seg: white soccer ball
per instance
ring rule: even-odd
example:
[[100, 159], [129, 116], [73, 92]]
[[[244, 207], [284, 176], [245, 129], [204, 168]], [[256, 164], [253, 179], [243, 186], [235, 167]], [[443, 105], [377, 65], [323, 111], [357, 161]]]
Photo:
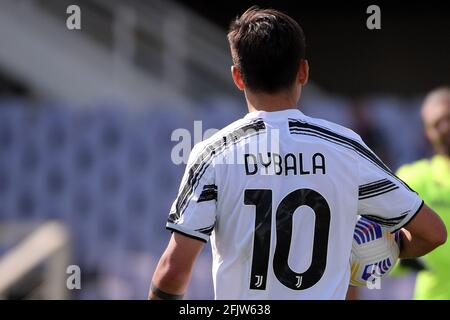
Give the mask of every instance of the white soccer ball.
[[399, 245], [399, 231], [393, 234], [378, 224], [361, 216], [359, 216], [355, 227], [350, 261], [351, 265], [351, 275], [350, 284], [354, 286], [364, 286], [369, 282], [373, 282], [378, 278], [383, 278], [391, 271], [398, 259], [400, 250]]

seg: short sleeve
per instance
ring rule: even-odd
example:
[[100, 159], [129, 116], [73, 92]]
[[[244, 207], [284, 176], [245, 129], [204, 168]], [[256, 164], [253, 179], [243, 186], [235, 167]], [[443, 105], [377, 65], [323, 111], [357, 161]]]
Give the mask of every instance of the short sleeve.
[[385, 227], [392, 232], [396, 231], [407, 224], [419, 211], [423, 204], [422, 198], [404, 182], [393, 173], [361, 140], [361, 145], [362, 149], [358, 158], [359, 182], [358, 191], [358, 214], [359, 214]]
[[188, 163], [180, 186], [178, 195], [172, 206], [166, 226], [167, 229], [177, 232], [204, 242], [207, 242], [214, 228], [216, 217], [217, 199], [218, 191], [215, 182], [215, 175], [213, 159], [214, 153], [208, 153], [209, 149], [197, 144], [193, 149], [189, 157]]

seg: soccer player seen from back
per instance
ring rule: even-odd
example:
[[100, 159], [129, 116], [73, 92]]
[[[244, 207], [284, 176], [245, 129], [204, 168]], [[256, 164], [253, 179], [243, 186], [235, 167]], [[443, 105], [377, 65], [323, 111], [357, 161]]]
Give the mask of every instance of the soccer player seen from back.
[[186, 291], [196, 258], [207, 241], [211, 239], [213, 258], [213, 278], [215, 299], [345, 299], [350, 275], [349, 261], [354, 228], [358, 214], [377, 222], [393, 232], [400, 229], [402, 240], [401, 257], [416, 257], [427, 253], [446, 241], [446, 230], [440, 218], [424, 204], [421, 198], [393, 173], [368, 147], [355, 132], [336, 124], [307, 116], [297, 108], [302, 91], [308, 80], [309, 68], [305, 53], [305, 37], [299, 24], [287, 15], [275, 10], [252, 7], [231, 23], [228, 35], [233, 63], [231, 68], [232, 78], [238, 89], [244, 92], [249, 114], [196, 145], [192, 150], [178, 194], [171, 209], [166, 227], [172, 231], [171, 239], [154, 272], [149, 297], [153, 299], [180, 299]]

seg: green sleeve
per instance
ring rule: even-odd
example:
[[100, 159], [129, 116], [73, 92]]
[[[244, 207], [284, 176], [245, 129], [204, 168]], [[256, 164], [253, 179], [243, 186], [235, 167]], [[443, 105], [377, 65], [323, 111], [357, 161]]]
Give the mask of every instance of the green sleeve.
[[427, 171], [429, 175], [429, 168], [427, 160], [420, 160], [411, 164], [407, 164], [402, 166], [397, 170], [396, 175], [406, 183], [415, 191], [419, 193], [424, 190], [424, 186], [427, 180], [423, 178], [427, 176]]

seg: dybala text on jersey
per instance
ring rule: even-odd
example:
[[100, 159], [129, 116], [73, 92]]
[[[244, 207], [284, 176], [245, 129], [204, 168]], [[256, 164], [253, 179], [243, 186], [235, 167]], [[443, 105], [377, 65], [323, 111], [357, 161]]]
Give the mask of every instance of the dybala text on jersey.
[[326, 161], [325, 156], [321, 153], [315, 153], [311, 156], [306, 156], [302, 153], [295, 154], [289, 153], [283, 156], [276, 153], [269, 152], [265, 153], [259, 153], [255, 154], [249, 153], [244, 154], [245, 172], [246, 175], [254, 175], [258, 174], [263, 175], [298, 175], [321, 174], [326, 174]]

